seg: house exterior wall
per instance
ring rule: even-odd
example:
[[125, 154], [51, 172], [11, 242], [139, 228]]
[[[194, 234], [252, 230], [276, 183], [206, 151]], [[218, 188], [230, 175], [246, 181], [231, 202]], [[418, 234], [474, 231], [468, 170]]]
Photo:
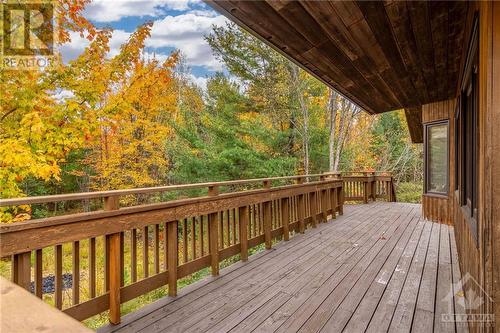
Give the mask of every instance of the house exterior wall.
[[[474, 12], [479, 13], [479, 157], [477, 162], [479, 166], [478, 185], [478, 198], [477, 237], [474, 232], [467, 212], [460, 206], [459, 193], [455, 189], [455, 155], [454, 138], [456, 131], [454, 121], [456, 109], [453, 103], [436, 103], [432, 106], [423, 107], [423, 121], [429, 121], [437, 117], [444, 117], [446, 113], [444, 104], [448, 104], [449, 133], [450, 169], [449, 167], [450, 190], [448, 198], [448, 211], [442, 214], [448, 214], [449, 223], [454, 225], [460, 265], [463, 276], [468, 273], [478, 282], [464, 287], [466, 299], [472, 300], [477, 294], [485, 300], [480, 306], [467, 309], [470, 314], [495, 314], [496, 326], [492, 327], [483, 322], [471, 321], [468, 326], [472, 332], [500, 332], [500, 2], [480, 2], [471, 4], [466, 34], [470, 34]], [[424, 213], [433, 207], [433, 203], [428, 204], [423, 199]], [[467, 35], [466, 42], [470, 39]], [[463, 48], [467, 51], [467, 45]]]

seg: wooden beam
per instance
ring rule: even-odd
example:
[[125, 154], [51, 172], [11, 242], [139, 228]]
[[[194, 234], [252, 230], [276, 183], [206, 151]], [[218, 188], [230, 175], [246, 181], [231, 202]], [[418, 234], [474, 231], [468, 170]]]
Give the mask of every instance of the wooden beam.
[[422, 107], [406, 108], [405, 110], [405, 114], [411, 139], [413, 143], [423, 143], [423, 136], [422, 113]]

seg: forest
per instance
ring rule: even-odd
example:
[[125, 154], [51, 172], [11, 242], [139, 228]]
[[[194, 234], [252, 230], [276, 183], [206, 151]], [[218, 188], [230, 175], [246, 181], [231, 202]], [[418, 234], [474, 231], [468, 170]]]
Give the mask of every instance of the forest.
[[[68, 43], [71, 32], [77, 32], [92, 42], [77, 58], [66, 63], [59, 59], [53, 67], [37, 71], [15, 71], [1, 70], [0, 75], [0, 191], [3, 198], [154, 186], [163, 185], [352, 170], [392, 171], [395, 178], [398, 201], [419, 202], [421, 193], [422, 173], [422, 147], [411, 143], [403, 111], [396, 111], [374, 116], [369, 115], [262, 42], [233, 24], [215, 26], [205, 37], [215, 55], [228, 70], [209, 77], [206, 89], [202, 89], [189, 80], [190, 66], [180, 49], [164, 60], [145, 52], [145, 42], [151, 31], [151, 22], [139, 26], [115, 56], [109, 56], [111, 29], [97, 29], [82, 14], [86, 1], [68, 1], [60, 16], [59, 44]], [[44, 216], [47, 211], [32, 212], [29, 206], [1, 208], [1, 222], [8, 223]]]

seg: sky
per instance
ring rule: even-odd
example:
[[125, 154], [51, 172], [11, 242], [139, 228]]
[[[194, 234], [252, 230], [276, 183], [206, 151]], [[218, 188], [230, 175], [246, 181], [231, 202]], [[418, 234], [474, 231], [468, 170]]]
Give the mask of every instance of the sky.
[[[86, 9], [83, 15], [99, 28], [110, 27], [114, 30], [110, 44], [110, 56], [116, 55], [120, 47], [137, 27], [147, 21], [152, 21], [153, 25], [150, 38], [146, 42], [146, 53], [153, 54], [159, 59], [165, 58], [175, 49], [180, 50], [185, 56], [191, 71], [190, 79], [202, 88], [206, 88], [207, 78], [216, 72], [225, 70], [223, 65], [215, 59], [208, 44], [203, 37], [211, 31], [212, 25], [224, 25], [228, 20], [200, 0], [93, 0]], [[65, 62], [74, 59], [82, 52], [89, 42], [74, 32], [71, 42], [62, 46], [61, 53]]]

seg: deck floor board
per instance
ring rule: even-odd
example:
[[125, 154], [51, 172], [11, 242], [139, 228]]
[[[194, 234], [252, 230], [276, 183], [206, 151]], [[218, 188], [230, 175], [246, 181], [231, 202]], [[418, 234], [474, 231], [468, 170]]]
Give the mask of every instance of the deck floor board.
[[453, 283], [460, 280], [453, 227], [422, 220], [420, 205], [414, 204], [376, 202], [363, 205], [347, 205], [344, 210], [344, 215], [294, 237], [290, 241], [277, 244], [274, 248], [250, 257], [248, 262], [234, 264], [222, 270], [219, 277], [211, 277], [180, 290], [176, 298], [167, 297], [124, 317], [121, 325], [101, 327], [100, 333], [129, 332], [155, 333], [160, 332], [345, 332], [411, 332], [468, 331], [463, 326], [442, 322], [442, 315], [449, 313], [450, 303], [455, 312], [463, 310], [463, 299], [453, 297]]

